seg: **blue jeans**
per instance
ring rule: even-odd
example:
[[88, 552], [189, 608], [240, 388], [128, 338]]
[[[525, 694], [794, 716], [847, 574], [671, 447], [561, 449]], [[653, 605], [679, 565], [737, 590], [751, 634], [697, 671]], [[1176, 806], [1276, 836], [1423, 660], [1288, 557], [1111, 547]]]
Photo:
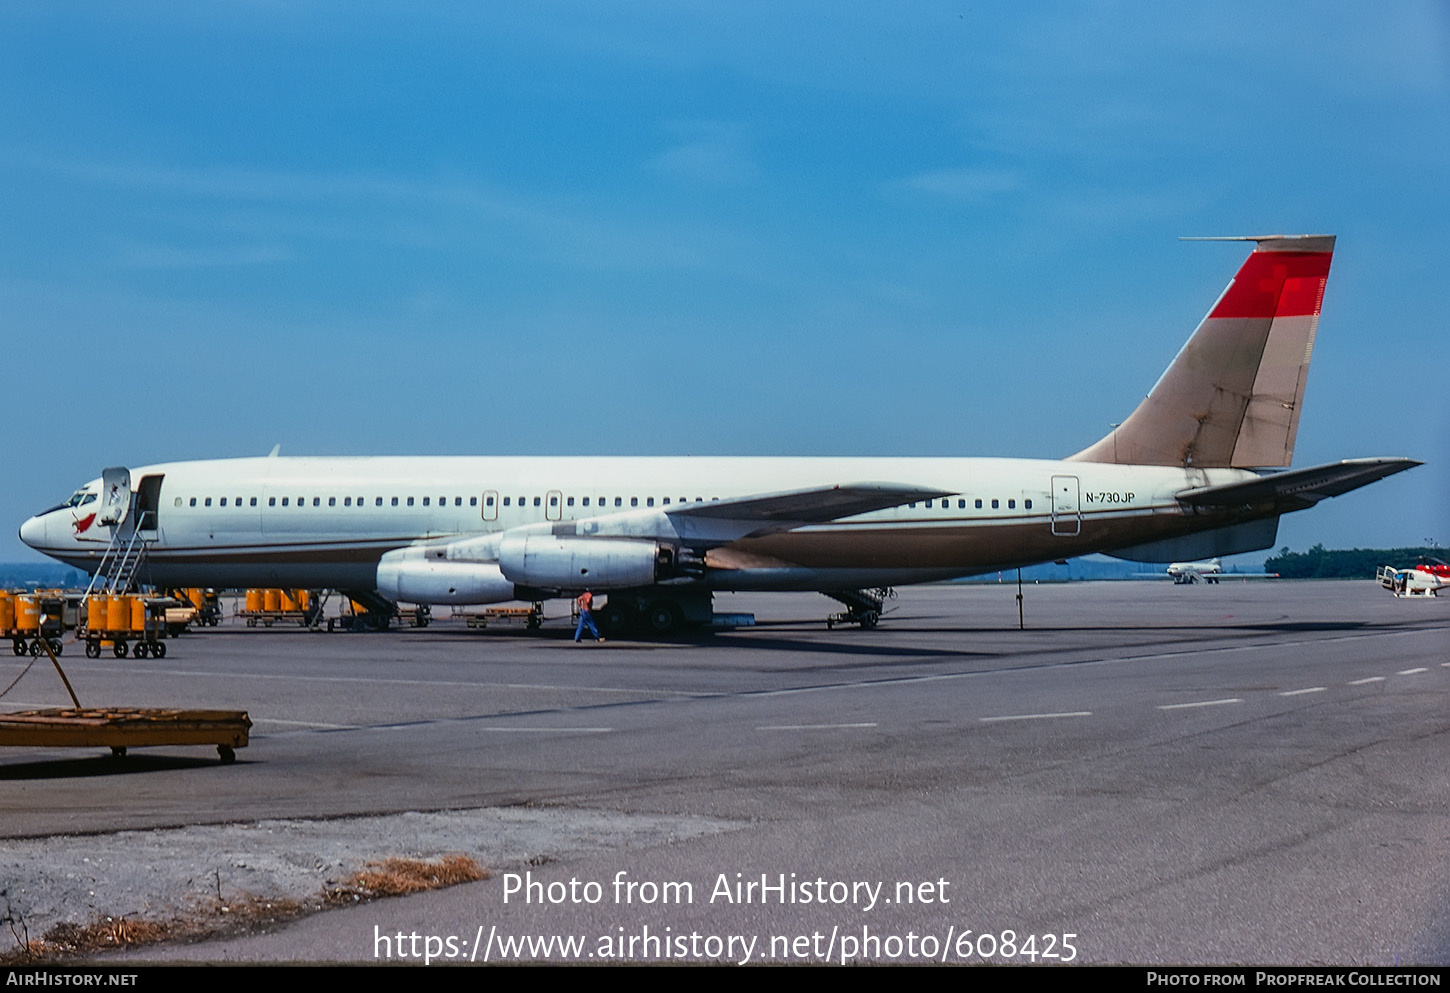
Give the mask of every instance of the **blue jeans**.
[[600, 635], [592, 619], [591, 612], [587, 610], [580, 610], [579, 619], [574, 638], [576, 642], [581, 640], [582, 634], [586, 627], [595, 640], [600, 640]]

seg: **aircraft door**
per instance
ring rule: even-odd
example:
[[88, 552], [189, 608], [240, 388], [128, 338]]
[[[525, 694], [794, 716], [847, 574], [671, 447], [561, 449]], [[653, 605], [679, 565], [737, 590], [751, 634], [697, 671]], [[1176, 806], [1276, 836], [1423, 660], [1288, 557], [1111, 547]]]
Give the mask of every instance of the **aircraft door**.
[[1051, 477], [1052, 499], [1052, 513], [1051, 528], [1052, 534], [1062, 536], [1071, 536], [1079, 534], [1081, 527], [1080, 486], [1078, 477], [1070, 475], [1055, 475]]
[[552, 521], [558, 521], [561, 519], [563, 499], [561, 491], [555, 490], [551, 490], [547, 492], [545, 499], [545, 507], [546, 519]]
[[108, 467], [103, 470], [102, 481], [101, 508], [98, 517], [98, 523], [106, 526], [117, 525], [124, 521], [130, 508], [131, 492], [131, 478], [129, 469], [125, 467]]
[[496, 521], [498, 517], [499, 496], [498, 491], [492, 490], [488, 490], [483, 493], [482, 506], [481, 510], [482, 514], [482, 519], [486, 521]]
[[138, 516], [136, 526], [138, 530], [149, 532], [148, 537], [154, 538], [159, 526], [158, 517], [161, 485], [165, 475], [149, 475], [142, 478], [139, 484], [137, 506]]

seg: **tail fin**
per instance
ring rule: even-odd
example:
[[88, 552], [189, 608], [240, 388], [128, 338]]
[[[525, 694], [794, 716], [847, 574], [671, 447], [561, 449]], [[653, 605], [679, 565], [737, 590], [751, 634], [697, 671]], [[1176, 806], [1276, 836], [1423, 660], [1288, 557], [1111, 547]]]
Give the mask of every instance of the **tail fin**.
[[1111, 433], [1069, 460], [1124, 464], [1257, 468], [1289, 466], [1291, 462], [1312, 349], [1335, 240], [1334, 236], [1274, 236], [1236, 239], [1257, 241], [1257, 247], [1143, 402]]

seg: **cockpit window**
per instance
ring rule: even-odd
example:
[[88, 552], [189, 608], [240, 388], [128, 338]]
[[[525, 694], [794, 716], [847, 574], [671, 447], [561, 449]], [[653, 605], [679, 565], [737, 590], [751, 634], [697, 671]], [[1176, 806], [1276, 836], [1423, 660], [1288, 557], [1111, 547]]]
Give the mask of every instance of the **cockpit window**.
[[66, 507], [75, 507], [94, 502], [97, 495], [84, 489], [80, 489], [75, 492], [63, 506]]

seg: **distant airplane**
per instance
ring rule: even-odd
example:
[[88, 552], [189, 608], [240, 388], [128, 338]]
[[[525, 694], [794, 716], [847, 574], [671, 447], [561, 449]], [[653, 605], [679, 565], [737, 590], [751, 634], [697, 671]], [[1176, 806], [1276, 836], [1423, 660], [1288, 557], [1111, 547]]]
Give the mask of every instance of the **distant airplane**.
[[1201, 580], [1213, 584], [1219, 583], [1218, 576], [1222, 571], [1221, 560], [1216, 557], [1207, 561], [1193, 562], [1176, 562], [1169, 564], [1166, 571], [1176, 585], [1193, 584]]
[[1236, 580], [1278, 578], [1278, 573], [1254, 572], [1224, 572], [1220, 558], [1215, 557], [1206, 561], [1190, 562], [1176, 562], [1169, 564], [1164, 573], [1157, 574], [1170, 576], [1176, 585], [1189, 585], [1201, 582], [1208, 584], [1218, 584], [1222, 578], [1231, 578]]
[[609, 596], [598, 616], [617, 632], [639, 627], [661, 633], [710, 619], [715, 591], [816, 590], [845, 604], [849, 623], [875, 625], [887, 587], [955, 578], [1099, 552], [1135, 561], [1186, 562], [1273, 547], [1280, 517], [1420, 464], [1408, 458], [1359, 459], [1273, 473], [1291, 463], [1311, 353], [1334, 244], [1333, 236], [1250, 237], [1257, 246], [1144, 401], [1104, 438], [1062, 461], [995, 458], [721, 458], [499, 457], [253, 458], [108, 469], [62, 504], [25, 521], [20, 535], [27, 544], [68, 564], [120, 580], [171, 586], [332, 588], [366, 603], [478, 604], [572, 596], [586, 588]]

